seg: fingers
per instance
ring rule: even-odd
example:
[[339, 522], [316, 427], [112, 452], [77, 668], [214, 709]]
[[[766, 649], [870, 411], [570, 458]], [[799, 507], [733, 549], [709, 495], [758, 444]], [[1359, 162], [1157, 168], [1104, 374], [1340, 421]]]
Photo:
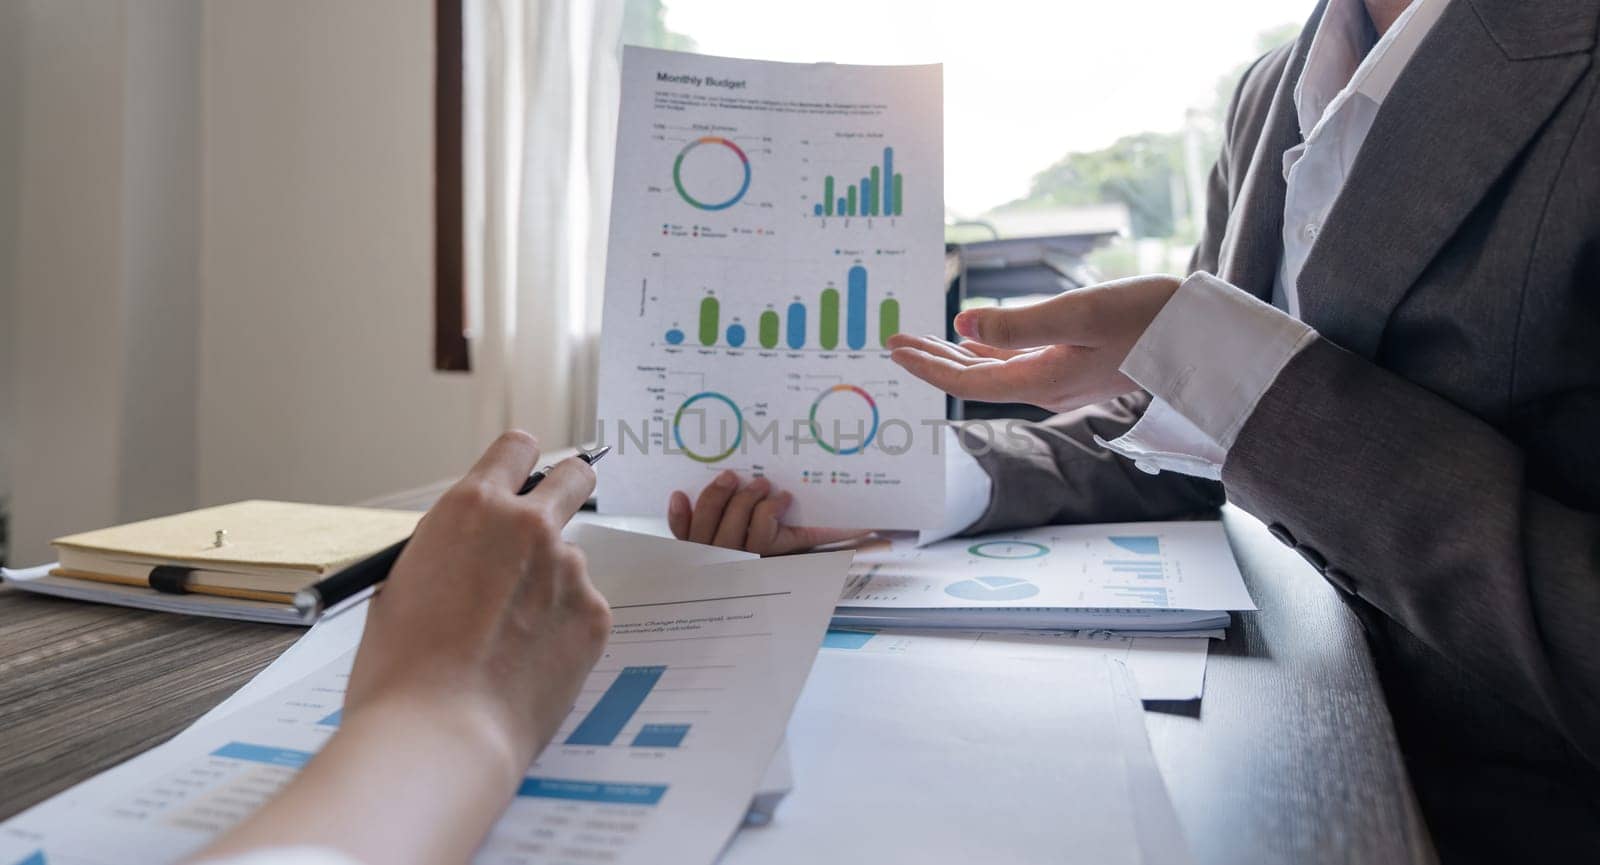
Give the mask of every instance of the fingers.
[[975, 354], [965, 347], [934, 336], [910, 337], [897, 341], [893, 348], [903, 348], [914, 349], [964, 365], [990, 361]]
[[692, 518], [692, 505], [687, 495], [680, 491], [675, 491], [670, 494], [667, 512], [668, 525], [674, 537], [680, 540], [687, 540], [689, 536]]
[[594, 491], [596, 479], [593, 469], [581, 459], [571, 457], [555, 464], [535, 489], [523, 498], [546, 512], [559, 525], [565, 525], [583, 505]]
[[994, 402], [1015, 401], [1027, 392], [1030, 386], [1029, 375], [1033, 365], [1027, 363], [1024, 356], [1006, 362], [990, 361], [967, 364], [915, 348], [899, 348], [891, 351], [891, 359], [913, 375], [958, 398]]
[[955, 329], [962, 337], [1000, 348], [1030, 348], [1057, 344], [1092, 345], [1096, 332], [1091, 316], [1095, 298], [1091, 290], [1068, 291], [1048, 300], [1022, 306], [980, 308], [963, 311], [955, 319]]
[[464, 479], [481, 483], [492, 489], [504, 489], [509, 494], [517, 491], [533, 470], [540, 453], [538, 441], [528, 433], [520, 430], [510, 430], [500, 435], [483, 453]]
[[734, 472], [726, 470], [719, 473], [701, 493], [694, 506], [688, 540], [703, 544], [711, 544], [714, 539], [725, 509], [738, 487], [738, 477]]
[[959, 344], [961, 348], [972, 354], [982, 358], [989, 358], [997, 360], [1007, 360], [1026, 352], [1010, 349], [1006, 349], [990, 346], [975, 340], [966, 340]]
[[967, 365], [987, 359], [1003, 361], [1027, 352], [1018, 350], [999, 348], [969, 339], [956, 343], [932, 335], [920, 337], [902, 333], [891, 336], [886, 345], [889, 349], [912, 348], [948, 358]]
[[788, 545], [792, 550], [806, 549], [853, 539], [868, 534], [866, 530], [801, 527], [786, 527], [780, 529], [780, 546]]
[[780, 555], [808, 550], [816, 546], [850, 539], [864, 534], [863, 530], [802, 527], [782, 525], [781, 519], [793, 502], [793, 496], [787, 492], [780, 492], [761, 501], [755, 508], [751, 517], [746, 542], [746, 550], [764, 555]]
[[748, 551], [764, 555], [776, 554], [782, 551], [777, 546], [781, 528], [780, 519], [792, 502], [792, 495], [787, 492], [780, 492], [765, 499], [758, 503], [752, 512], [746, 536], [745, 547]]
[[733, 495], [726, 507], [712, 542], [715, 546], [742, 550], [745, 546], [748, 527], [753, 510], [758, 503], [766, 498], [771, 491], [771, 483], [765, 478], [756, 478]]

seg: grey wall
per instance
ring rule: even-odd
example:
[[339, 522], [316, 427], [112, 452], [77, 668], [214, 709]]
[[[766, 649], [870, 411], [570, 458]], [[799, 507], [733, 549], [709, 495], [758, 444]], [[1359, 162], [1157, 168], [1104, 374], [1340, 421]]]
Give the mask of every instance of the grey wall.
[[0, 441], [9, 440], [14, 563], [48, 562], [53, 536], [249, 496], [345, 503], [458, 475], [486, 441], [475, 420], [481, 400], [476, 376], [442, 375], [432, 369], [432, 5], [414, 0], [0, 0], [0, 270], [5, 282], [0, 338]]
[[1, 126], [14, 138], [14, 187], [0, 198], [12, 204], [11, 289], [7, 302], [10, 466], [13, 563], [49, 562], [51, 537], [192, 507], [196, 496], [196, 395], [199, 288], [199, 148], [201, 0], [31, 0], [2, 4], [13, 25], [0, 28], [20, 49], [0, 53], [21, 72], [10, 77], [17, 95]]
[[18, 208], [20, 129], [23, 60], [22, 55], [25, 18], [21, 4], [0, 1], [0, 500], [7, 499], [11, 490], [11, 469], [13, 429], [13, 371], [12, 346], [13, 298], [16, 275], [15, 260]]
[[119, 509], [122, 519], [139, 519], [193, 508], [197, 483], [197, 409], [200, 231], [199, 209], [201, 13], [200, 0], [140, 0], [127, 19], [122, 213], [123, 257], [123, 381]]

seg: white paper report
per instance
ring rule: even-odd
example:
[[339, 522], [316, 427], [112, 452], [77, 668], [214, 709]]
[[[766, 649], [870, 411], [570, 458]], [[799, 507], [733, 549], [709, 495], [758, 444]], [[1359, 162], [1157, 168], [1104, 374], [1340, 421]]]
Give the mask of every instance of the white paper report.
[[940, 524], [943, 507], [943, 395], [892, 364], [886, 343], [894, 333], [942, 333], [945, 302], [942, 181], [942, 72], [939, 66], [879, 67], [746, 61], [629, 47], [625, 50], [606, 278], [598, 418], [602, 439], [616, 448], [599, 482], [599, 506], [607, 513], [662, 513], [672, 489], [696, 493], [723, 468], [766, 477], [796, 497], [787, 519], [797, 524], [881, 528], [918, 528]]

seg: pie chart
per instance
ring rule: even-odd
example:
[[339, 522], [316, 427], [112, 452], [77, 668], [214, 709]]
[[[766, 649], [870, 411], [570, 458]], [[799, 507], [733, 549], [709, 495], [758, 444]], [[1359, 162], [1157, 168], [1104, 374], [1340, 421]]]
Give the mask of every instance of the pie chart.
[[1037, 595], [1040, 589], [1034, 584], [1025, 579], [1001, 576], [985, 576], [954, 582], [945, 588], [946, 593], [962, 600], [986, 602], [998, 602], [1022, 600]]
[[1044, 544], [1021, 540], [991, 540], [974, 544], [967, 549], [969, 553], [983, 558], [998, 559], [1025, 559], [1042, 557], [1049, 554], [1050, 548]]

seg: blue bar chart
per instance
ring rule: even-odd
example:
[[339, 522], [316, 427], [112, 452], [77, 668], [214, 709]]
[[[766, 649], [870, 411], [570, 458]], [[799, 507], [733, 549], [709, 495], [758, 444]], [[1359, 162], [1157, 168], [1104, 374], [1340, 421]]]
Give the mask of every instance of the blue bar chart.
[[787, 344], [790, 349], [797, 350], [805, 348], [807, 319], [805, 304], [798, 302], [793, 302], [787, 308]]
[[691, 723], [645, 723], [639, 726], [630, 741], [619, 742], [623, 732], [630, 726], [651, 694], [656, 691], [668, 668], [664, 666], [627, 666], [619, 672], [597, 702], [586, 714], [563, 743], [572, 746], [607, 747], [622, 744], [637, 748], [678, 748], [690, 733]]
[[867, 329], [866, 317], [867, 311], [867, 272], [864, 267], [857, 265], [851, 267], [848, 272], [846, 317], [847, 323], [847, 344], [853, 350], [860, 350], [865, 346]]
[[591, 746], [610, 746], [642, 705], [667, 668], [663, 666], [624, 667], [599, 700], [564, 742], [568, 745]]
[[[1168, 585], [1167, 563], [1162, 555], [1160, 537], [1153, 535], [1111, 535], [1106, 538], [1119, 552], [1125, 551], [1130, 557], [1106, 558], [1102, 563], [1118, 582], [1106, 586], [1107, 591], [1130, 606], [1164, 608], [1171, 606]], [[1133, 582], [1121, 584], [1122, 578]]]
[[1161, 552], [1159, 536], [1150, 535], [1139, 535], [1135, 536], [1108, 536], [1108, 540], [1113, 544], [1134, 554], [1140, 555], [1159, 556]]
[[687, 724], [644, 724], [631, 743], [632, 747], [648, 747], [675, 748], [679, 746], [687, 735], [691, 725]]

